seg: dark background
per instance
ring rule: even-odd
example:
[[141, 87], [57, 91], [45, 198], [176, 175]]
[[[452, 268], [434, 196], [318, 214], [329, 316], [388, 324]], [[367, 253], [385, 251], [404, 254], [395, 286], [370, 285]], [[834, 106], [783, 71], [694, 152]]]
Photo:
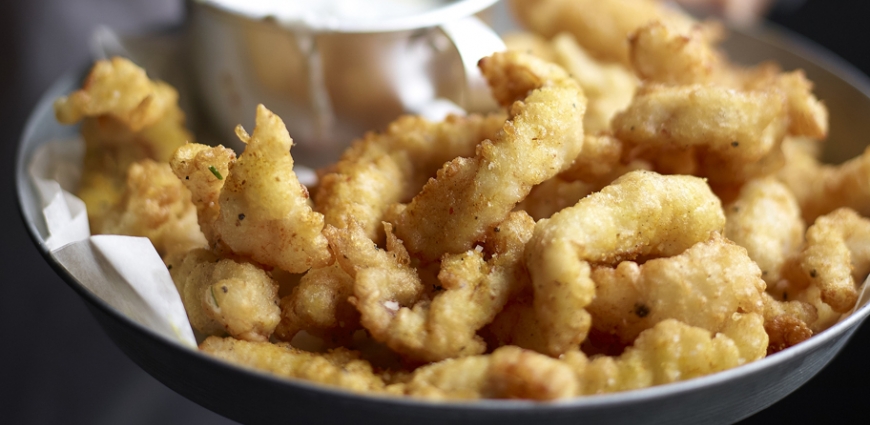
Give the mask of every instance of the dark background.
[[[32, 1], [0, 2], [0, 142], [2, 146], [0, 173], [0, 213], [6, 225], [0, 235], [0, 271], [0, 327], [3, 337], [0, 347], [0, 424], [217, 424], [233, 423], [182, 398], [140, 370], [109, 341], [72, 290], [48, 267], [30, 240], [21, 220], [14, 192], [13, 167], [17, 143], [27, 115], [48, 85], [62, 74], [85, 64], [88, 56], [87, 38], [94, 24], [106, 24], [123, 33], [134, 33], [181, 22], [183, 14], [182, 0], [119, 1], [115, 0], [38, 0]], [[870, 383], [870, 325], [863, 325], [844, 350], [827, 368], [788, 398], [744, 421], [749, 424], [810, 423], [867, 423], [870, 412], [867, 388]], [[863, 0], [808, 0], [794, 10], [776, 9], [770, 19], [825, 46], [866, 73], [870, 73], [870, 6]]]

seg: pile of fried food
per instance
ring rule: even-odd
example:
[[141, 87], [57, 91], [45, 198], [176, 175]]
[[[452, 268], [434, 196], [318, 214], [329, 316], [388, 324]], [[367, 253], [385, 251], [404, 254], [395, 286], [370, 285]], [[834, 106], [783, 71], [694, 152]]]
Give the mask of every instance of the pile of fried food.
[[304, 187], [294, 174], [290, 135], [279, 117], [260, 105], [252, 134], [237, 128], [244, 152], [192, 143], [173, 87], [147, 79], [146, 73], [125, 59], [97, 62], [82, 89], [56, 102], [57, 118], [66, 124], [81, 121], [87, 149], [81, 190], [94, 232], [148, 236], [166, 262], [205, 352], [240, 365], [360, 392], [437, 399], [515, 398], [546, 400], [635, 389], [698, 377], [752, 362], [801, 342], [832, 325], [854, 307], [870, 266], [870, 151], [839, 166], [823, 165], [816, 159], [827, 130], [827, 112], [801, 71], [784, 72], [772, 63], [749, 68], [733, 65], [716, 46], [724, 31], [716, 23], [700, 22], [651, 0], [516, 0], [511, 4], [530, 32], [507, 37], [511, 50], [482, 59], [479, 65], [503, 110], [486, 115], [452, 116], [438, 123], [407, 115], [355, 142], [334, 165], [320, 170], [317, 187]]

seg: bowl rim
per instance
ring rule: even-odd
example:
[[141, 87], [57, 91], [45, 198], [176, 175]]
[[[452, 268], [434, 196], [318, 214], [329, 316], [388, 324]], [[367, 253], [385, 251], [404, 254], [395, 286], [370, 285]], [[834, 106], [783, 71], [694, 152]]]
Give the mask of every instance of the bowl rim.
[[[75, 85], [86, 74], [87, 66], [83, 65], [59, 77], [43, 94], [29, 116], [18, 142], [15, 165], [16, 191], [19, 214], [33, 242], [46, 261], [55, 271], [84, 301], [142, 337], [173, 350], [193, 355], [212, 366], [250, 375], [258, 379], [266, 379], [274, 385], [287, 385], [296, 389], [313, 391], [324, 396], [361, 400], [386, 406], [392, 405], [425, 409], [455, 409], [463, 411], [526, 411], [531, 407], [538, 411], [560, 411], [594, 409], [633, 403], [646, 402], [692, 392], [749, 376], [809, 354], [835, 341], [837, 337], [856, 328], [870, 315], [870, 302], [866, 303], [851, 314], [828, 329], [797, 345], [754, 362], [724, 371], [692, 379], [635, 390], [606, 394], [582, 396], [545, 403], [535, 401], [484, 399], [469, 401], [434, 401], [405, 397], [386, 396], [382, 394], [364, 394], [302, 380], [282, 377], [255, 369], [241, 366], [219, 359], [170, 339], [136, 322], [118, 311], [84, 287], [52, 257], [35, 222], [27, 217], [31, 213], [37, 218], [41, 211], [28, 213], [24, 200], [33, 197], [35, 191], [27, 171], [27, 162], [35, 147], [50, 140], [33, 141], [42, 117], [53, 109], [54, 96]], [[807, 39], [775, 25], [768, 24], [764, 27], [750, 31], [734, 31], [763, 43], [788, 51], [805, 60], [812, 62], [870, 98], [870, 79], [840, 57]]]
[[319, 26], [311, 26], [300, 20], [283, 19], [274, 13], [263, 12], [247, 9], [226, 0], [190, 0], [195, 5], [207, 7], [219, 10], [228, 14], [256, 22], [266, 20], [275, 22], [291, 31], [309, 31], [317, 33], [383, 33], [423, 29], [433, 27], [462, 18], [474, 15], [486, 9], [500, 0], [452, 0], [430, 10], [411, 16], [380, 19], [371, 19], [359, 20], [347, 19]]

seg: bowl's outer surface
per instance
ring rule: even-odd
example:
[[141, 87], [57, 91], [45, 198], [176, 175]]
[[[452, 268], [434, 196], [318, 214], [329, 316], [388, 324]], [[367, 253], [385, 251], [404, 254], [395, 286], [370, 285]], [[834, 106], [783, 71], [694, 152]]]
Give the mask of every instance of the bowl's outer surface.
[[[44, 244], [46, 233], [39, 200], [27, 176], [26, 165], [34, 150], [45, 141], [74, 135], [77, 128], [60, 126], [53, 118], [52, 99], [77, 87], [82, 74], [71, 74], [56, 82], [46, 93], [27, 123], [18, 151], [16, 181], [22, 214], [34, 241], [49, 263], [82, 298], [112, 340], [143, 369], [180, 394], [220, 414], [243, 423], [374, 423], [393, 422], [422, 424], [465, 423], [633, 424], [645, 423], [692, 424], [728, 424], [745, 418], [785, 397], [816, 374], [844, 345], [855, 330], [870, 312], [870, 306], [866, 305], [847, 319], [805, 343], [757, 362], [718, 374], [679, 383], [624, 393], [582, 398], [551, 404], [490, 400], [468, 403], [430, 403], [411, 400], [363, 396], [301, 382], [281, 379], [255, 371], [242, 369], [207, 356], [159, 336], [117, 312], [85, 289], [50, 257]], [[779, 61], [786, 69], [803, 68], [816, 84], [817, 95], [826, 100], [831, 113], [831, 140], [844, 145], [843, 151], [828, 152], [828, 157], [835, 160], [854, 156], [864, 148], [858, 136], [870, 132], [870, 85], [865, 77], [840, 60], [806, 42], [797, 42], [776, 32], [768, 32], [758, 35], [735, 34], [726, 46], [734, 59], [751, 63], [764, 59]]]

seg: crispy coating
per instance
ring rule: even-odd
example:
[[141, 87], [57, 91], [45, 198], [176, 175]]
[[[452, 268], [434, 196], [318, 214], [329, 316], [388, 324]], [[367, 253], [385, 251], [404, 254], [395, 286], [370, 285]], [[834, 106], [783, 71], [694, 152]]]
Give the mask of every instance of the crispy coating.
[[341, 229], [328, 225], [324, 232], [341, 268], [354, 279], [353, 288], [353, 295], [350, 300], [360, 313], [360, 322], [371, 334], [373, 338], [393, 348], [402, 346], [402, 341], [412, 336], [394, 334], [391, 327], [395, 316], [401, 311], [413, 306], [423, 297], [425, 288], [416, 272], [410, 265], [410, 257], [401, 242], [392, 233], [392, 225], [384, 224], [387, 237], [387, 249], [383, 250], [367, 237], [364, 230], [352, 221], [350, 227]]
[[638, 29], [629, 37], [631, 64], [638, 77], [649, 83], [659, 83], [673, 85], [703, 84], [715, 81], [722, 70], [722, 57], [708, 41], [700, 27], [694, 27], [685, 33], [681, 33], [659, 21], [655, 21]]
[[281, 377], [300, 379], [341, 388], [354, 392], [367, 394], [385, 392], [384, 381], [376, 375], [368, 362], [359, 358], [359, 353], [343, 348], [339, 348], [327, 353], [311, 353], [294, 348], [285, 343], [271, 344], [267, 342], [250, 342], [227, 338], [208, 337], [198, 348], [205, 353], [241, 366], [268, 372]]
[[336, 262], [329, 266], [309, 270], [290, 294], [280, 300], [281, 320], [275, 331], [275, 337], [290, 342], [298, 332], [304, 330], [315, 335], [325, 335], [344, 340], [348, 339], [354, 331], [360, 328], [359, 312], [348, 302], [348, 298], [353, 295], [353, 280]]
[[267, 341], [280, 320], [280, 313], [277, 294], [278, 286], [265, 271], [253, 264], [220, 257], [205, 249], [196, 249], [189, 252], [180, 263], [169, 271], [172, 276], [194, 329], [207, 335], [220, 335], [226, 333], [237, 338], [252, 341]]
[[504, 113], [494, 113], [486, 116], [474, 115], [464, 117], [450, 116], [441, 122], [434, 123], [417, 116], [404, 116], [391, 123], [383, 133], [369, 133], [345, 152], [340, 161], [324, 172], [314, 198], [318, 211], [324, 214], [325, 223], [340, 228], [346, 227], [352, 219], [363, 227], [370, 238], [377, 241], [383, 239], [379, 232], [386, 209], [393, 203], [409, 201], [445, 162], [459, 156], [472, 156], [477, 144], [486, 139], [492, 138], [503, 125], [505, 118]]
[[784, 102], [782, 94], [777, 91], [740, 92], [722, 87], [702, 85], [676, 86], [650, 85], [640, 89], [629, 107], [614, 118], [613, 124], [614, 135], [625, 142], [646, 147], [668, 147], [685, 149], [690, 147], [701, 146], [720, 156], [733, 159], [744, 163], [758, 160], [771, 151], [781, 137], [780, 131], [783, 114]]
[[277, 267], [292, 273], [301, 273], [313, 267], [323, 266], [332, 262], [326, 239], [321, 233], [324, 225], [323, 216], [313, 210], [309, 202], [307, 188], [299, 182], [293, 170], [293, 159], [289, 151], [293, 143], [282, 120], [263, 106], [259, 104], [256, 115], [256, 128], [250, 137], [241, 127], [237, 127], [237, 133], [240, 139], [247, 144], [245, 150], [235, 162], [231, 164], [219, 197], [220, 213], [213, 227], [221, 240], [236, 254], [246, 256], [266, 265]]
[[746, 250], [715, 234], [710, 240], [696, 244], [681, 254], [671, 257], [651, 260], [641, 265], [628, 261], [620, 263], [616, 268], [596, 267], [591, 275], [596, 287], [596, 297], [587, 308], [592, 317], [593, 327], [602, 332], [617, 336], [622, 343], [629, 344], [643, 331], [666, 319], [676, 319], [688, 325], [702, 328], [712, 332], [720, 332], [735, 312], [762, 314], [764, 310], [761, 297], [766, 285], [760, 278], [761, 272], [747, 255]]
[[767, 354], [769, 355], [783, 350], [804, 341], [812, 336], [813, 332], [810, 326], [818, 320], [818, 314], [816, 309], [812, 304], [802, 301], [795, 300], [791, 301], [779, 301], [769, 294], [765, 293], [761, 296], [764, 303], [764, 326], [769, 338]]
[[[682, 30], [690, 28], [696, 24], [692, 18], [674, 9], [666, 7], [654, 0], [512, 0], [510, 3], [515, 15], [529, 29], [546, 37], [551, 37], [562, 32], [568, 32], [575, 36], [578, 42], [591, 53], [597, 57], [605, 60], [619, 62], [626, 66], [630, 65], [628, 36], [639, 28], [653, 21], [662, 21]], [[718, 37], [719, 29], [709, 25], [704, 28], [708, 38]]]
[[502, 38], [508, 50], [518, 51], [530, 54], [536, 56], [549, 62], [557, 62], [556, 53], [552, 45], [548, 39], [538, 34], [524, 31], [504, 34]]
[[595, 292], [590, 262], [609, 264], [627, 259], [677, 255], [698, 242], [707, 241], [711, 233], [723, 230], [725, 218], [719, 201], [703, 180], [688, 176], [662, 176], [648, 171], [633, 171], [619, 178], [611, 185], [552, 216], [537, 223], [534, 235], [526, 250], [526, 261], [533, 280], [535, 310], [546, 340], [546, 347], [535, 347], [542, 352], [557, 356], [575, 348], [585, 337], [590, 325], [590, 316], [584, 308], [591, 302]]
[[623, 142], [609, 134], [587, 134], [584, 138], [582, 151], [568, 169], [558, 175], [566, 181], [580, 180], [588, 183], [593, 183], [611, 175], [616, 168], [620, 167], [624, 151]]
[[808, 223], [814, 222], [817, 217], [831, 212], [840, 207], [848, 207], [865, 216], [870, 216], [870, 148], [866, 149], [861, 155], [840, 165], [822, 165], [807, 151], [794, 143], [785, 143], [783, 147], [787, 161], [785, 167], [776, 175], [794, 194], [800, 205], [804, 220]]
[[410, 252], [425, 262], [437, 260], [442, 254], [465, 252], [482, 239], [487, 229], [504, 220], [517, 203], [527, 196], [531, 188], [566, 169], [581, 150], [583, 141], [582, 119], [586, 102], [579, 86], [560, 68], [523, 53], [503, 52], [481, 60], [480, 67], [489, 82], [495, 97], [503, 106], [512, 104], [509, 119], [493, 140], [487, 140], [478, 145], [475, 157], [456, 159], [447, 163], [402, 212], [395, 222], [397, 234], [405, 243]]
[[631, 101], [638, 84], [637, 78], [625, 67], [619, 64], [605, 63], [597, 60], [590, 56], [588, 52], [579, 45], [573, 36], [567, 33], [563, 33], [555, 36], [551, 41], [555, 58], [554, 62], [564, 67], [579, 84], [583, 90], [588, 100], [587, 110], [584, 116], [584, 129], [587, 134], [592, 134], [609, 129], [612, 117], [627, 106]]
[[90, 225], [99, 231], [103, 215], [121, 200], [129, 165], [146, 158], [166, 162], [177, 147], [194, 138], [184, 127], [184, 116], [177, 104], [178, 95], [174, 88], [162, 82], [150, 80], [142, 69], [126, 59], [116, 57], [108, 61], [96, 61], [81, 89], [67, 96], [57, 99], [54, 105], [57, 121], [66, 124], [73, 124], [83, 120], [81, 133], [85, 143], [85, 154], [80, 186], [77, 195], [86, 203]]
[[743, 315], [735, 312], [731, 322], [722, 333], [712, 334], [704, 329], [690, 326], [673, 319], [668, 319], [645, 331], [638, 337], [633, 346], [628, 348], [620, 357], [598, 357], [586, 363], [575, 353], [567, 359], [576, 365], [575, 370], [579, 377], [582, 394], [599, 394], [636, 389], [695, 378], [735, 367], [764, 357], [768, 338], [765, 332], [761, 315], [753, 313]]
[[232, 150], [222, 146], [212, 147], [206, 145], [194, 143], [188, 143], [178, 148], [169, 162], [172, 171], [191, 193], [193, 203], [196, 207], [198, 223], [210, 246], [218, 248], [220, 238], [214, 227], [220, 213], [219, 199], [221, 190], [226, 180], [222, 177], [228, 176], [230, 164], [235, 163], [236, 155]]
[[196, 247], [205, 247], [207, 243], [196, 222], [196, 210], [191, 201], [191, 194], [173, 173], [167, 164], [146, 159], [130, 165], [127, 177], [125, 190], [119, 203], [107, 212], [99, 229], [92, 229], [94, 233], [117, 234], [148, 237], [160, 255], [164, 258], [186, 252]]
[[559, 361], [532, 351], [512, 346], [505, 346], [496, 350], [490, 355], [449, 359], [418, 368], [413, 374], [405, 389], [406, 394], [416, 397], [439, 400], [493, 398], [519, 398], [543, 401], [575, 396], [577, 392], [577, 381], [569, 366]]
[[838, 313], [844, 313], [851, 309], [857, 300], [859, 287], [870, 272], [870, 220], [863, 218], [850, 209], [842, 208], [817, 219], [815, 223], [806, 230], [806, 244], [801, 254], [800, 268], [813, 284], [821, 290], [820, 299]]
[[737, 199], [725, 207], [726, 221], [725, 236], [746, 249], [750, 257], [762, 271], [762, 277], [768, 285], [774, 285], [782, 278], [781, 269], [787, 258], [799, 251], [803, 242], [803, 235], [806, 227], [801, 217], [800, 209], [794, 196], [785, 186], [773, 178], [764, 178], [750, 181], [741, 188]]

